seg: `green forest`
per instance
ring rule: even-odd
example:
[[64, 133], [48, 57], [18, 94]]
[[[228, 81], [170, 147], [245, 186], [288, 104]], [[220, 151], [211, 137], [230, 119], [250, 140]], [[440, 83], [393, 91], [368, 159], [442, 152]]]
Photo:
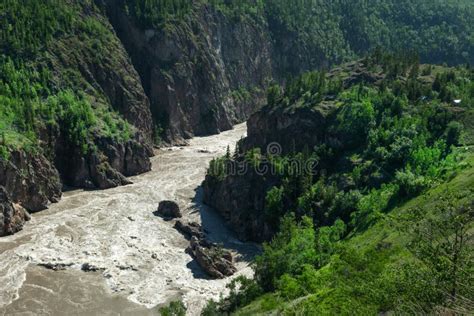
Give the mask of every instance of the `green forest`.
[[[93, 135], [102, 135], [119, 140], [127, 140], [132, 136], [133, 128], [112, 109], [102, 97], [86, 88], [87, 84], [77, 71], [70, 69], [65, 70], [52, 68], [53, 59], [50, 50], [57, 50], [57, 43], [64, 38], [77, 37], [77, 46], [85, 45], [99, 55], [109, 39], [110, 34], [101, 22], [88, 18], [81, 18], [82, 7], [78, 4], [57, 0], [40, 1], [30, 0], [19, 1], [1, 0], [0, 5], [1, 19], [0, 28], [0, 155], [6, 159], [12, 149], [25, 148], [29, 151], [42, 151], [37, 135], [47, 130], [59, 129], [76, 146], [85, 154], [94, 150]], [[89, 2], [82, 5], [93, 5]]]
[[[274, 313], [288, 315], [351, 314], [366, 315], [388, 312], [398, 314], [469, 313], [472, 309], [474, 283], [472, 278], [473, 252], [472, 248], [474, 207], [473, 200], [473, 131], [471, 122], [474, 116], [474, 69], [468, 66], [450, 68], [420, 64], [416, 55], [391, 55], [378, 50], [360, 61], [366, 72], [384, 74], [384, 79], [376, 83], [362, 82], [345, 87], [341, 84], [351, 71], [344, 65], [331, 72], [310, 72], [294, 79], [284, 87], [274, 86], [268, 90], [267, 107], [278, 113], [306, 109], [322, 109], [328, 98], [337, 104], [326, 132], [344, 142], [342, 147], [330, 141], [323, 141], [314, 148], [293, 149], [289, 154], [273, 156], [256, 148], [229, 154], [211, 162], [208, 174], [218, 182], [236, 176], [229, 173], [231, 163], [247, 161], [253, 166], [270, 163], [268, 170], [278, 170], [281, 184], [267, 191], [264, 210], [264, 221], [277, 232], [271, 241], [264, 244], [262, 254], [256, 258], [253, 267], [256, 277], [252, 280], [240, 278], [230, 285], [231, 295], [218, 303], [210, 302], [204, 316], [230, 312], [239, 315], [248, 315]], [[314, 172], [303, 172], [295, 168], [311, 160], [317, 161]], [[453, 107], [453, 99], [462, 100]], [[294, 161], [303, 162], [295, 167]]]
[[[286, 46], [286, 41], [294, 42], [294, 47], [300, 54], [311, 54], [312, 60], [308, 57], [312, 67], [326, 60], [332, 63], [351, 59], [377, 46], [381, 46], [392, 51], [412, 50], [418, 52], [424, 62], [457, 64], [472, 61], [474, 41], [472, 37], [473, 4], [470, 0], [450, 1], [436, 0], [403, 1], [387, 0], [341, 0], [337, 1], [317, 0], [284, 1], [246, 0], [231, 1], [221, 0], [200, 0], [195, 2], [194, 6], [208, 3], [224, 13], [236, 19], [254, 19], [268, 24], [276, 45]], [[193, 5], [188, 1], [166, 1], [160, 0], [148, 1], [126, 1], [122, 0], [122, 4], [130, 14], [146, 25], [158, 27], [184, 19], [193, 12]]]
[[[227, 166], [245, 162], [254, 168], [267, 167], [279, 171], [270, 189], [254, 188], [265, 197], [261, 208], [253, 211], [273, 234], [252, 263], [253, 278], [237, 277], [228, 285], [229, 295], [208, 303], [202, 315], [410, 315], [414, 314], [469, 315], [474, 313], [474, 67], [474, 0], [33, 0], [0, 0], [0, 167], [6, 166], [15, 151], [44, 155], [54, 166], [57, 147], [66, 144], [66, 165], [70, 149], [85, 157], [106, 148], [94, 161], [101, 179], [116, 176], [107, 160], [113, 156], [117, 165], [141, 165], [131, 151], [140, 151], [139, 157], [149, 157], [152, 145], [161, 145], [171, 121], [160, 127], [156, 121], [144, 122], [150, 113], [150, 91], [178, 106], [169, 82], [186, 85], [187, 81], [199, 81], [212, 104], [194, 108], [203, 99], [192, 99], [186, 111], [195, 111], [198, 119], [210, 113], [211, 119], [225, 120], [215, 104], [223, 99], [229, 103], [238, 98], [252, 101], [250, 90], [266, 91], [265, 107], [253, 111], [287, 118], [300, 113], [316, 113], [325, 119], [324, 136], [315, 146], [298, 147], [294, 140], [280, 156], [265, 152], [266, 143], [246, 149], [243, 139], [234, 151], [211, 161], [205, 181], [215, 186], [234, 179]], [[268, 41], [271, 76], [260, 86], [216, 93], [213, 80], [227, 69], [216, 59], [222, 55], [220, 48], [198, 58], [193, 49], [175, 52], [188, 43], [181, 38], [163, 40], [163, 45], [151, 46], [150, 52], [160, 49], [172, 56], [185, 56], [192, 66], [165, 58], [156, 62], [145, 74], [139, 73], [137, 64], [149, 57], [137, 55], [120, 36], [123, 32], [108, 15], [116, 9], [125, 20], [143, 46], [160, 41], [172, 27], [183, 31], [173, 33], [198, 39], [199, 24], [218, 28], [221, 23], [234, 33], [243, 28], [234, 27], [244, 20]], [[185, 315], [185, 305], [179, 301], [161, 309], [162, 315]], [[173, 78], [165, 70], [189, 67], [195, 77]], [[299, 166], [317, 162], [308, 173], [295, 169], [295, 160]], [[161, 86], [142, 83], [157, 73]], [[170, 140], [168, 145], [185, 145], [186, 139]], [[226, 73], [219, 84], [230, 90]], [[139, 166], [127, 173], [136, 174], [146, 169]], [[95, 172], [83, 161], [79, 161], [87, 172]], [[213, 45], [219, 35], [206, 35]], [[231, 56], [231, 60], [245, 60], [247, 56]], [[198, 76], [203, 68], [214, 73]], [[125, 148], [124, 144], [132, 139], [138, 142]], [[132, 81], [139, 88], [127, 90]], [[140, 113], [140, 105], [147, 107], [147, 113]], [[192, 131], [184, 131], [183, 135], [195, 136]]]
[[[190, 18], [191, 13], [203, 5], [208, 5], [236, 19], [253, 19], [267, 24], [277, 45], [288, 58], [281, 67], [281, 73], [293, 75], [302, 68], [291, 64], [297, 59], [292, 56], [306, 56], [298, 62], [307, 64], [302, 69], [311, 69], [352, 59], [370, 49], [380, 46], [392, 51], [411, 50], [418, 52], [423, 62], [456, 64], [472, 62], [474, 45], [472, 20], [474, 19], [471, 1], [406, 1], [402, 3], [390, 0], [368, 1], [329, 1], [319, 0], [290, 2], [286, 1], [248, 1], [201, 0], [192, 4], [188, 1], [140, 0], [122, 0], [117, 3], [128, 14], [136, 18], [141, 24], [163, 29], [166, 24]], [[0, 48], [2, 105], [0, 116], [1, 149], [3, 153], [11, 146], [33, 145], [39, 127], [34, 125], [61, 120], [62, 114], [51, 108], [49, 114], [41, 113], [40, 108], [49, 107], [48, 97], [55, 97], [64, 90], [73, 90], [75, 95], [72, 99], [90, 102], [82, 94], [84, 84], [76, 81], [77, 74], [67, 72], [52, 79], [50, 65], [50, 51], [60, 39], [77, 37], [100, 55], [110, 35], [102, 23], [94, 19], [81, 17], [84, 8], [99, 12], [102, 5], [102, 1], [89, 1], [83, 2], [55, 0], [40, 1], [30, 0], [1, 0], [0, 5]], [[96, 112], [92, 105], [93, 112], [104, 125], [105, 133], [113, 134], [124, 132], [129, 128], [112, 113], [106, 108]], [[86, 135], [87, 122], [82, 120], [81, 116], [72, 116], [79, 121], [69, 123], [81, 130], [76, 133]], [[78, 136], [70, 136], [80, 142]]]

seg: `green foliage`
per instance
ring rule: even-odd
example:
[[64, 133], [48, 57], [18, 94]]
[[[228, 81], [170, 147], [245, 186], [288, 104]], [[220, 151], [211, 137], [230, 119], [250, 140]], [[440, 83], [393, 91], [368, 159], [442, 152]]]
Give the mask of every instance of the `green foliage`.
[[[410, 1], [386, 0], [368, 4], [364, 0], [346, 1], [326, 1], [322, 0], [290, 2], [283, 0], [265, 1], [265, 12], [276, 43], [286, 54], [286, 72], [294, 74], [300, 63], [297, 56], [306, 55], [311, 57], [304, 61], [311, 65], [309, 69], [314, 68], [323, 62], [336, 63], [380, 46], [391, 51], [418, 51], [424, 62], [439, 62], [448, 61], [454, 64], [469, 62], [473, 57], [472, 22], [474, 13], [472, 1], [457, 2], [453, 1], [429, 0]], [[285, 36], [291, 33], [291, 37]]]
[[76, 16], [70, 4], [60, 0], [47, 0], [43, 1], [31, 0], [0, 0], [0, 53], [18, 57], [22, 56], [27, 57], [48, 46], [53, 38], [70, 31], [73, 27]]
[[201, 316], [219, 316], [223, 314], [219, 312], [219, 304], [213, 300], [210, 300], [206, 305], [202, 311], [201, 314]]
[[267, 104], [271, 107], [282, 106], [287, 107], [296, 103], [301, 103], [308, 107], [312, 107], [318, 105], [326, 95], [338, 95], [342, 90], [342, 83], [338, 78], [334, 79], [329, 79], [324, 72], [313, 71], [305, 73], [290, 80], [283, 91], [280, 86], [274, 84], [269, 87], [267, 91]]
[[185, 316], [187, 310], [183, 302], [179, 301], [172, 301], [168, 306], [160, 308], [160, 315], [163, 316]]
[[285, 214], [284, 203], [284, 187], [274, 187], [268, 191], [266, 195], [265, 206], [265, 213], [267, 221], [272, 227], [277, 227], [279, 223], [280, 218]]
[[[473, 74], [470, 68], [450, 68], [432, 66], [428, 75], [415, 56], [410, 54], [388, 55], [377, 50], [364, 61], [367, 68], [360, 70], [384, 75], [377, 83], [356, 83], [333, 90], [327, 88], [333, 82], [350, 79], [353, 74], [344, 74], [344, 65], [339, 72], [307, 74], [289, 82], [284, 88], [273, 86], [268, 90], [268, 107], [287, 114], [300, 108], [323, 112], [327, 103], [332, 102], [336, 104], [332, 113], [327, 113], [326, 138], [312, 151], [308, 149], [278, 156], [266, 156], [254, 150], [243, 153], [247, 160], [256, 164], [268, 163], [277, 172], [279, 184], [267, 191], [263, 211], [265, 223], [271, 228], [280, 227], [271, 243], [265, 244], [263, 254], [255, 260], [255, 282], [266, 294], [255, 299], [241, 314], [269, 311], [285, 314], [295, 314], [303, 310], [309, 314], [350, 314], [355, 311], [361, 314], [373, 314], [387, 311], [428, 313], [436, 308], [436, 303], [451, 308], [446, 299], [439, 296], [435, 285], [428, 288], [419, 284], [436, 284], [431, 263], [403, 250], [405, 240], [416, 237], [414, 231], [406, 232], [397, 239], [392, 237], [394, 228], [389, 222], [395, 209], [417, 197], [427, 195], [431, 188], [441, 185], [458, 174], [465, 174], [460, 164], [462, 135], [473, 128], [463, 116], [470, 109], [473, 100], [470, 91]], [[293, 169], [290, 162], [297, 160], [305, 161], [314, 156], [319, 160], [317, 175], [308, 175]], [[432, 217], [438, 220], [447, 212], [443, 205], [431, 205], [426, 208], [436, 208], [436, 214]], [[454, 95], [465, 95], [461, 104], [452, 104]], [[421, 221], [413, 219], [405, 227], [422, 227], [415, 224]], [[418, 297], [423, 307], [415, 306], [411, 297]], [[452, 217], [443, 222], [446, 226], [457, 221]], [[472, 291], [463, 293], [463, 298], [472, 299]], [[447, 201], [459, 201], [458, 197], [447, 196]], [[469, 258], [463, 257], [463, 265], [469, 264]], [[441, 93], [444, 87], [453, 93]], [[233, 294], [237, 297], [245, 293], [241, 291]], [[465, 222], [472, 226], [472, 217]], [[432, 241], [442, 239], [441, 234]], [[473, 288], [469, 279], [469, 289]]]
[[338, 122], [337, 127], [338, 131], [347, 135], [351, 135], [353, 142], [357, 144], [358, 142], [366, 140], [369, 132], [375, 123], [375, 111], [372, 104], [368, 99], [361, 102], [351, 102], [344, 105], [338, 115]]
[[134, 17], [143, 27], [153, 27], [157, 28], [162, 26], [162, 25], [170, 20], [183, 18], [188, 13], [189, 13], [192, 7], [192, 2], [187, 0], [121, 0], [117, 5], [121, 6], [126, 13]]
[[208, 175], [216, 179], [221, 180], [225, 179], [225, 178], [227, 174], [227, 169], [228, 165], [227, 164], [228, 160], [224, 157], [222, 158], [216, 158], [212, 160], [211, 160], [209, 168], [207, 172]]
[[264, 244], [264, 253], [255, 260], [255, 278], [260, 286], [265, 290], [274, 290], [277, 286], [278, 280], [286, 274], [293, 275], [298, 275], [305, 264], [314, 265], [316, 264], [315, 232], [313, 228], [312, 220], [308, 218], [303, 218], [301, 224], [297, 224], [293, 216], [287, 216], [282, 220], [280, 231], [274, 238], [270, 244]]
[[225, 311], [234, 311], [237, 307], [245, 305], [250, 303], [254, 299], [263, 293], [261, 288], [254, 279], [249, 279], [244, 276], [239, 276], [230, 282], [227, 287], [230, 291], [229, 296], [225, 300]]
[[45, 70], [39, 71], [21, 66], [17, 67], [11, 59], [3, 58], [0, 64], [2, 70], [0, 78], [0, 131], [3, 136], [1, 146], [5, 152], [9, 147], [20, 148], [36, 145], [36, 132], [45, 126], [59, 126], [69, 141], [80, 148], [84, 154], [93, 149], [90, 144], [94, 131], [117, 140], [128, 140], [132, 133], [130, 125], [109, 111], [94, 109], [84, 97], [79, 97], [69, 90], [62, 91], [52, 95], [47, 81], [50, 74]]
[[157, 146], [163, 145], [162, 144], [163, 140], [163, 136], [164, 130], [159, 124], [155, 124], [155, 126], [153, 132], [153, 143]]
[[236, 20], [240, 20], [244, 19], [249, 16], [257, 19], [261, 19], [265, 16], [264, 11], [264, 0], [237, 0], [233, 1], [223, 0], [207, 0], [206, 2], [211, 4], [217, 8], [226, 15]]
[[302, 294], [308, 290], [305, 286], [301, 287], [302, 283], [297, 280], [303, 280], [304, 285], [310, 286], [310, 275], [314, 272], [316, 268], [320, 268], [326, 264], [331, 256], [335, 251], [337, 242], [341, 239], [345, 232], [345, 224], [339, 220], [331, 227], [325, 227], [315, 230], [311, 219], [307, 217], [303, 217], [299, 223], [296, 222], [294, 215], [287, 215], [282, 220], [280, 230], [274, 238], [269, 244], [264, 244], [264, 250], [262, 255], [255, 260], [255, 278], [259, 286], [265, 290], [273, 290], [278, 289], [285, 297], [294, 298]]
[[392, 206], [391, 203], [398, 195], [400, 189], [398, 184], [385, 184], [379, 189], [373, 189], [359, 200], [357, 207], [357, 211], [351, 214], [352, 219], [351, 226], [360, 229], [366, 229], [370, 225], [383, 218], [383, 214]]
[[465, 200], [463, 196], [454, 196], [449, 192], [437, 201], [437, 206], [430, 215], [422, 208], [413, 209], [399, 220], [400, 230], [412, 237], [407, 246], [417, 260], [396, 271], [397, 276], [403, 280], [404, 292], [406, 303], [398, 308], [402, 311], [406, 309], [415, 309], [420, 313], [428, 313], [442, 305], [446, 309], [462, 313], [470, 308], [469, 298], [472, 298], [474, 280], [472, 276], [472, 264], [474, 263], [473, 250], [474, 205], [472, 199]]
[[255, 168], [259, 166], [262, 159], [262, 156], [260, 148], [252, 148], [254, 149], [248, 150], [245, 154], [245, 161], [250, 164], [253, 168]]
[[231, 92], [231, 96], [235, 101], [240, 102], [250, 102], [252, 99], [252, 95], [250, 91], [244, 87], [241, 87], [237, 90], [235, 90]]
[[[74, 1], [68, 2], [54, 0], [40, 1], [24, 0], [18, 1], [2, 0], [0, 4], [0, 131], [2, 138], [0, 149], [4, 158], [13, 149], [37, 150], [47, 152], [52, 149], [38, 146], [39, 141], [47, 141], [44, 139], [38, 140], [38, 135], [45, 135], [45, 131], [60, 131], [67, 140], [84, 154], [96, 148], [93, 144], [95, 137], [106, 137], [121, 141], [125, 141], [131, 138], [133, 133], [132, 127], [109, 108], [102, 95], [97, 94], [92, 98], [87, 97], [83, 92], [85, 88], [82, 75], [74, 69], [63, 70], [58, 68], [48, 52], [52, 47], [59, 49], [57, 43], [69, 36], [94, 52], [96, 60], [109, 53], [103, 48], [110, 42], [113, 35], [101, 20], [88, 14], [94, 14], [97, 9], [91, 1], [79, 3]], [[88, 87], [86, 94], [97, 93]], [[88, 13], [81, 15], [86, 8]], [[51, 70], [54, 64], [56, 68]]]
[[463, 129], [463, 125], [459, 122], [455, 121], [451, 121], [448, 125], [445, 132], [446, 144], [449, 147], [455, 145], [453, 146], [457, 146], [460, 144], [461, 136]]
[[93, 127], [97, 124], [97, 120], [90, 104], [83, 100], [78, 99], [72, 92], [68, 91], [68, 92], [61, 93], [56, 97], [50, 97], [48, 100], [48, 111], [52, 111], [56, 117], [51, 117], [54, 121], [59, 120], [61, 128], [64, 130], [67, 137], [70, 142], [82, 149], [82, 153], [85, 154], [91, 150], [89, 142], [90, 138], [90, 133]]

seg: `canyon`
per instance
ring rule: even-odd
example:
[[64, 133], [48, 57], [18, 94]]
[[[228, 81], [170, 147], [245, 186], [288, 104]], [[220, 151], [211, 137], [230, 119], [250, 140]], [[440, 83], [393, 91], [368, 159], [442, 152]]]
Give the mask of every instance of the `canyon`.
[[[22, 231], [14, 235], [0, 239], [0, 316], [18, 313], [43, 314], [77, 314], [132, 313], [138, 315], [151, 315], [159, 307], [173, 300], [180, 299], [186, 304], [191, 315], [197, 315], [209, 299], [219, 299], [220, 293], [226, 293], [226, 285], [237, 275], [252, 275], [248, 262], [260, 249], [255, 244], [240, 242], [215, 212], [203, 205], [200, 186], [210, 160], [225, 153], [227, 146], [233, 146], [246, 132], [246, 124], [240, 124], [232, 130], [219, 135], [191, 139], [188, 147], [172, 147], [156, 151], [150, 172], [130, 178], [133, 184], [102, 191], [91, 191], [77, 190], [65, 192], [62, 200], [43, 212], [35, 213]], [[220, 280], [210, 279], [185, 250], [190, 244], [173, 226], [173, 222], [167, 222], [153, 215], [160, 201], [168, 199], [177, 201], [183, 212], [183, 219], [201, 223], [211, 241], [221, 243], [234, 254], [238, 271], [235, 276]]]

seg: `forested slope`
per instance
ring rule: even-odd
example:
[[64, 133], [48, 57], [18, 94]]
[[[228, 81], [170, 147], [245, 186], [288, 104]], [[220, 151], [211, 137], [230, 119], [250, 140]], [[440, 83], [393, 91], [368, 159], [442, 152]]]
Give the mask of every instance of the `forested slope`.
[[[269, 312], [293, 315], [337, 314], [418, 313], [448, 312], [469, 313], [472, 309], [474, 283], [470, 272], [473, 266], [472, 245], [474, 223], [472, 126], [474, 89], [473, 70], [469, 65], [452, 68], [421, 64], [415, 54], [392, 55], [378, 50], [366, 58], [339, 66], [328, 72], [310, 72], [290, 81], [283, 87], [275, 85], [268, 90], [267, 105], [248, 120], [248, 136], [240, 142], [235, 152], [212, 161], [204, 185], [204, 201], [220, 212], [242, 240], [269, 241], [254, 264], [255, 280], [241, 280], [233, 285], [233, 294], [219, 305], [220, 311], [246, 315]], [[209, 313], [216, 306], [210, 304]]]
[[92, 188], [107, 188], [129, 183], [125, 177], [149, 170], [151, 150], [152, 124], [148, 100], [144, 93], [137, 73], [108, 21], [92, 2], [60, 1], [56, 0], [40, 1], [5, 1], [0, 1], [0, 105], [0, 185], [4, 186], [13, 201], [21, 203], [28, 211], [38, 211], [60, 198], [63, 185]]
[[109, 1], [45, 0], [0, 0], [0, 183], [15, 202], [19, 202], [31, 211], [43, 209], [48, 203], [59, 199], [62, 185], [92, 188], [106, 188], [128, 183], [125, 177], [149, 170], [152, 144], [184, 143], [189, 137], [219, 132], [245, 120], [265, 103], [265, 90], [273, 81], [283, 82], [290, 76], [351, 59], [379, 45], [394, 50], [415, 50], [420, 52], [422, 61], [453, 64], [472, 62], [473, 54], [472, 22], [473, 16], [472, 3], [468, 1], [350, 1], [212, 1], [131, 0]]

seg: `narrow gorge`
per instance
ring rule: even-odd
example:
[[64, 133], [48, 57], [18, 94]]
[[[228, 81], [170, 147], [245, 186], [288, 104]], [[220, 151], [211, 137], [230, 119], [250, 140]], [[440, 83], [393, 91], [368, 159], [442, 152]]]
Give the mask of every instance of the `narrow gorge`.
[[237, 275], [252, 275], [248, 260], [259, 251], [257, 245], [240, 242], [234, 234], [226, 228], [219, 216], [203, 204], [200, 186], [210, 160], [225, 153], [227, 146], [234, 146], [236, 141], [245, 135], [246, 126], [241, 124], [233, 130], [216, 136], [197, 138], [190, 141], [188, 147], [172, 147], [158, 151], [152, 160], [152, 170], [146, 174], [130, 178], [135, 184], [104, 191], [66, 191], [62, 200], [45, 211], [35, 214], [20, 233], [0, 239], [0, 316], [20, 313], [97, 315], [107, 313], [131, 313], [139, 315], [154, 315], [158, 307], [177, 299], [183, 300], [195, 316], [210, 298], [219, 299], [220, 294], [227, 291], [225, 287], [229, 279], [215, 280], [207, 276], [185, 251], [189, 243], [173, 226], [174, 222], [167, 222], [153, 215], [160, 201], [169, 199], [177, 201], [183, 212], [183, 221], [201, 222], [211, 241], [221, 243], [235, 254], [238, 271]]
[[[471, 280], [466, 274], [474, 262], [469, 253], [472, 238], [474, 113], [474, 6], [471, 0], [238, 0], [0, 0], [0, 316], [15, 315], [205, 315], [263, 315], [390, 314], [471, 313], [473, 304]], [[443, 248], [436, 256], [426, 255], [426, 241], [416, 227], [440, 226], [463, 241]], [[445, 260], [442, 267], [429, 258]], [[400, 224], [407, 216], [409, 225]]]

